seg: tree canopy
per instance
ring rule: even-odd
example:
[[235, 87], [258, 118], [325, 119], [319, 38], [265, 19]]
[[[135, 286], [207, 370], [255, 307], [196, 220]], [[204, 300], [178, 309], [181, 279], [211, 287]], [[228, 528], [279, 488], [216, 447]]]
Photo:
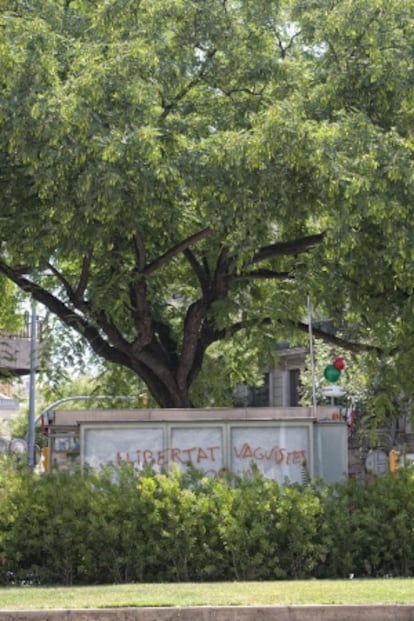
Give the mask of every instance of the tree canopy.
[[215, 366], [217, 375], [225, 378], [227, 343], [236, 341], [234, 352], [271, 344], [278, 338], [307, 328], [304, 322], [307, 294], [311, 296], [318, 315], [331, 318], [339, 332], [317, 335], [357, 350], [363, 347], [382, 355], [413, 356], [414, 228], [413, 224], [414, 6], [404, 0], [239, 0], [140, 0], [0, 0], [0, 156], [0, 272], [83, 337], [98, 356], [131, 370], [144, 381], [156, 402], [163, 407], [188, 407], [194, 404], [197, 384], [205, 366]]

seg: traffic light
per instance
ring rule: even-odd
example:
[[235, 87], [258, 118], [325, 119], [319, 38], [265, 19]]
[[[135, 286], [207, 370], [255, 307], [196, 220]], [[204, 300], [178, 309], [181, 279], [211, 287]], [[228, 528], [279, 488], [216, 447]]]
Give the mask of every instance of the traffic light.
[[44, 447], [42, 448], [41, 449], [41, 455], [40, 462], [41, 468], [43, 472], [49, 472], [49, 451], [48, 447]]
[[389, 469], [392, 473], [393, 472], [397, 471], [400, 467], [400, 456], [399, 452], [393, 449], [391, 449], [389, 453]]

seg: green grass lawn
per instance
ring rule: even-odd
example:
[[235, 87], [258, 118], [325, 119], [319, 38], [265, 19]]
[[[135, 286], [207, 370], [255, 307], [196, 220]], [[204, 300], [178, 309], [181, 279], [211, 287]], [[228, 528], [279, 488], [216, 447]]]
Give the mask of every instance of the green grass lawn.
[[147, 606], [228, 606], [330, 604], [414, 604], [414, 579], [379, 579], [375, 580], [301, 581], [261, 582], [151, 584], [137, 584], [84, 587], [15, 587], [0, 588], [0, 609], [5, 610], [29, 609], [138, 607]]

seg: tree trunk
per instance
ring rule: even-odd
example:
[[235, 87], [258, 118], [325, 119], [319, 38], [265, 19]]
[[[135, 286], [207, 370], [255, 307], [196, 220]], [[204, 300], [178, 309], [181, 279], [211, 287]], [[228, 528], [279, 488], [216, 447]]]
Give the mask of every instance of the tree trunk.
[[164, 408], [192, 408], [193, 406], [189, 396], [189, 392], [187, 387], [179, 388], [175, 375], [177, 370], [175, 370], [175, 373], [165, 366], [158, 364], [156, 369], [151, 370], [141, 364], [128, 366], [132, 370], [144, 381], [151, 395], [154, 399], [159, 407]]

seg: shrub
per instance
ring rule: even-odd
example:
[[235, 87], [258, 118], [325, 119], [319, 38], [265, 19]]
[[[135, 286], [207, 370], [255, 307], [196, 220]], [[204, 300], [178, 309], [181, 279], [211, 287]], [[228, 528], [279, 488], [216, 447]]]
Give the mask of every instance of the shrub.
[[131, 465], [81, 473], [52, 472], [45, 475], [34, 474], [21, 465], [2, 459], [0, 463], [0, 583], [30, 580], [45, 584], [86, 584], [140, 581], [257, 580], [347, 577], [351, 572], [357, 576], [412, 576], [414, 571], [414, 474], [407, 470], [361, 483], [352, 480], [330, 486], [320, 482], [288, 485], [265, 479], [255, 470], [249, 478], [228, 476], [214, 480], [194, 470], [156, 473], [150, 469], [138, 473]]

